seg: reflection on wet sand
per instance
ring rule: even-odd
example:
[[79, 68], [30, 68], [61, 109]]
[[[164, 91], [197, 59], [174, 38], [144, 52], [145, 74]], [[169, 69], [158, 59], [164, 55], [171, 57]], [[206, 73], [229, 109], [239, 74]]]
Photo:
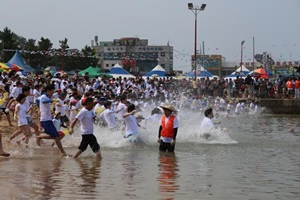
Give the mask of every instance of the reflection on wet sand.
[[179, 189], [179, 185], [178, 185], [176, 180], [177, 178], [178, 166], [176, 157], [175, 153], [170, 153], [160, 152], [159, 155], [159, 165], [158, 171], [159, 169], [159, 175], [158, 179], [159, 183], [159, 190], [161, 194], [162, 197], [167, 197], [162, 199], [169, 200], [174, 199], [174, 193]]
[[[77, 185], [80, 192], [80, 194], [88, 195], [90, 197], [95, 197], [97, 190], [96, 191], [97, 184], [97, 180], [101, 179], [100, 178], [101, 170], [101, 160], [96, 158], [86, 158], [82, 159], [76, 159], [76, 163], [79, 165], [81, 172], [77, 178], [74, 184]], [[80, 178], [79, 180], [78, 178], [79, 176]]]

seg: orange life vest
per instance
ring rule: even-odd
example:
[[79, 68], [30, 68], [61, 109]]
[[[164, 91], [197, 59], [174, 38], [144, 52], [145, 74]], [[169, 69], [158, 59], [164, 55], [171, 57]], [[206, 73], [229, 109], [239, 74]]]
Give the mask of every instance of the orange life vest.
[[287, 88], [291, 88], [290, 89], [294, 87], [293, 82], [292, 81], [288, 81], [287, 84]]
[[174, 122], [175, 116], [173, 115], [170, 116], [168, 120], [167, 124], [165, 123], [166, 117], [165, 115], [162, 116], [161, 125], [162, 126], [161, 135], [163, 137], [168, 137], [173, 138], [174, 134]]

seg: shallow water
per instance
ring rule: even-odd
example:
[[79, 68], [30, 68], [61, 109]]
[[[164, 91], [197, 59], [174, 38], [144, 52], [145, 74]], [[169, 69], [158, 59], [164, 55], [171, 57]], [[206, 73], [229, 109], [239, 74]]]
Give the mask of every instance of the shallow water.
[[[101, 146], [103, 161], [96, 160], [90, 148], [78, 159], [60, 157], [57, 149], [50, 147], [50, 141], [40, 148], [32, 143], [29, 149], [5, 143], [4, 148], [12, 153], [11, 158], [0, 158], [0, 183], [2, 199], [143, 199], [210, 199], [214, 200], [269, 199], [300, 199], [300, 177], [299, 173], [300, 165], [300, 136], [290, 132], [291, 127], [296, 131], [300, 131], [299, 116], [280, 116], [259, 114], [246, 116], [233, 117], [216, 119], [222, 123], [217, 126], [225, 127], [227, 131], [216, 130], [213, 134], [215, 140], [207, 141], [196, 134], [203, 115], [185, 111], [185, 115], [179, 114], [181, 125], [178, 135], [175, 154], [163, 154], [158, 152], [157, 135], [158, 125], [143, 125], [146, 129], [141, 129], [141, 135], [145, 145], [133, 146], [123, 139], [120, 130], [112, 133], [101, 128], [96, 128], [96, 135]], [[63, 139], [63, 144], [68, 152], [74, 154], [80, 141], [80, 135], [76, 134]]]

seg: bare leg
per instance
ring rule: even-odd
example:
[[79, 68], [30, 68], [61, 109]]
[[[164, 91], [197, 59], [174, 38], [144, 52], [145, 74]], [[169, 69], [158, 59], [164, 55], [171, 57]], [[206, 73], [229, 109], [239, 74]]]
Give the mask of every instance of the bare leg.
[[9, 137], [9, 139], [10, 141], [14, 139], [16, 137], [22, 133], [22, 130], [20, 129], [16, 131]]
[[61, 152], [63, 156], [68, 156], [64, 150], [64, 149], [61, 142], [59, 137], [54, 138], [55, 141], [57, 146]]
[[2, 136], [0, 133], [0, 156], [2, 156], [7, 157], [11, 155], [3, 150], [2, 141]]
[[74, 157], [75, 158], [76, 158], [83, 152], [80, 150], [78, 150]]
[[100, 150], [97, 152], [96, 153], [96, 158], [98, 159], [102, 159], [101, 153]]
[[34, 123], [30, 126], [34, 129], [34, 133], [36, 136], [36, 142], [38, 146], [41, 146], [41, 139], [37, 137], [40, 135], [39, 128], [37, 124]]
[[53, 139], [49, 136], [51, 135], [45, 134], [40, 134], [36, 136], [36, 142], [38, 146], [41, 146], [41, 140], [44, 139]]
[[[63, 139], [65, 135], [60, 135], [59, 138], [61, 141]], [[54, 141], [51, 146], [53, 147], [55, 145], [55, 141]]]
[[22, 125], [24, 126], [20, 126], [21, 133], [22, 131], [25, 136], [25, 138], [23, 138], [19, 141], [17, 141], [17, 144], [21, 145], [20, 144], [22, 140], [24, 140], [26, 145], [28, 144], [29, 140], [32, 135], [32, 133], [29, 126], [27, 125]]
[[6, 115], [8, 123], [9, 123], [9, 126], [13, 126], [11, 122], [10, 115], [8, 112]]

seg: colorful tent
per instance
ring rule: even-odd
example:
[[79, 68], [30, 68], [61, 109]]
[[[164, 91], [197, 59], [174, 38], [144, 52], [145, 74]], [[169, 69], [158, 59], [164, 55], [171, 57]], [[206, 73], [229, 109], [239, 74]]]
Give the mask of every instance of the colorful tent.
[[98, 77], [100, 74], [96, 71], [98, 71], [98, 68], [95, 68], [91, 66], [83, 70], [78, 73], [80, 77], [81, 76], [82, 76], [86, 74], [87, 72], [89, 76], [89, 77], [94, 78], [94, 77]]
[[21, 71], [24, 69], [19, 66], [15, 64], [10, 64], [8, 63], [5, 65], [9, 66], [12, 71]]
[[159, 65], [156, 66], [156, 67], [151, 70], [151, 71], [146, 73], [144, 76], [148, 77], [153, 76], [160, 77], [164, 77], [166, 73], [166, 71]]
[[110, 69], [109, 74], [110, 74], [115, 78], [121, 77], [124, 78], [124, 77], [129, 78], [135, 78], [135, 76], [134, 76], [125, 70], [121, 65], [117, 64], [115, 65]]
[[3, 72], [7, 72], [11, 70], [9, 66], [8, 66], [4, 63], [0, 63], [0, 72], [5, 71]]
[[16, 51], [16, 52], [12, 58], [6, 63], [11, 64], [15, 64], [22, 68], [26, 73], [33, 72], [36, 70], [30, 66], [25, 62], [23, 58], [19, 52], [20, 51]]

